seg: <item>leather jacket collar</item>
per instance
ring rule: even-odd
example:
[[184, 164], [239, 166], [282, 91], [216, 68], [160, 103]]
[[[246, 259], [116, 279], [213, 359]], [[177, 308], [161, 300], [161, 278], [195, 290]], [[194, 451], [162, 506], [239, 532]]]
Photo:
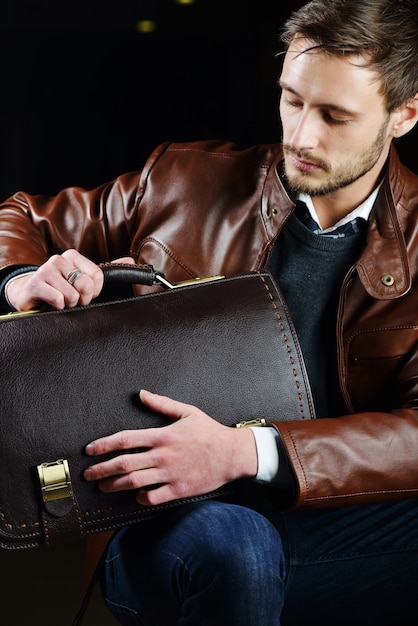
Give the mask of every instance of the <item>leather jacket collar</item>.
[[[397, 298], [405, 294], [411, 288], [411, 274], [402, 226], [399, 214], [403, 208], [407, 210], [411, 199], [403, 196], [408, 170], [400, 167], [400, 162], [395, 149], [392, 146], [383, 183], [370, 216], [367, 234], [367, 244], [356, 265], [359, 277], [365, 289], [373, 298], [386, 300]], [[270, 239], [275, 239], [294, 210], [295, 204], [286, 190], [277, 171], [281, 170], [282, 153], [280, 152], [272, 164], [264, 189], [262, 211]]]
[[357, 262], [357, 270], [364, 287], [373, 298], [387, 300], [397, 298], [405, 294], [411, 287], [411, 274], [401, 220], [403, 209], [407, 209], [408, 199], [402, 195], [409, 171], [400, 168], [400, 161], [393, 147], [390, 153], [387, 171], [381, 188], [370, 217], [367, 235], [367, 246]]

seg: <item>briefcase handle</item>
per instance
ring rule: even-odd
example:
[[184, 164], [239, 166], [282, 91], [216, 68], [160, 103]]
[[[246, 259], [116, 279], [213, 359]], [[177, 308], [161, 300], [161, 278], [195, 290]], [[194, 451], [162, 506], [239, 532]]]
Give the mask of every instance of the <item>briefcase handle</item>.
[[197, 283], [209, 282], [223, 278], [223, 275], [218, 275], [202, 278], [196, 278], [176, 283], [170, 283], [162, 272], [155, 270], [152, 265], [142, 265], [123, 263], [104, 263], [99, 265], [104, 275], [104, 285], [119, 283], [138, 284], [150, 286], [157, 285], [170, 289], [174, 289], [180, 287]]
[[120, 283], [139, 284], [151, 286], [156, 284], [160, 284], [160, 276], [165, 277], [162, 273], [155, 270], [152, 265], [142, 265], [123, 263], [103, 263], [99, 265], [103, 272], [105, 284], [114, 283]]

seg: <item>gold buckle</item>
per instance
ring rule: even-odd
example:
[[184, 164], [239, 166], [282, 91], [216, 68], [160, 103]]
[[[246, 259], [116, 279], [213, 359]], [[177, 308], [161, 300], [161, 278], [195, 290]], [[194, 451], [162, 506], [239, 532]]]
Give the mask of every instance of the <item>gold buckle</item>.
[[181, 287], [197, 284], [203, 283], [207, 283], [225, 278], [225, 275], [216, 275], [204, 278], [196, 278], [184, 281], [177, 283], [170, 283], [165, 277], [158, 274], [155, 280], [165, 287], [169, 289], [175, 289]]
[[68, 462], [64, 459], [60, 459], [53, 462], [43, 463], [37, 466], [38, 474], [40, 482], [43, 500], [45, 502], [52, 501], [69, 497], [72, 497], [73, 493], [72, 485]]
[[256, 419], [245, 421], [240, 422], [235, 425], [236, 428], [240, 428], [259, 427], [265, 427], [266, 425], [266, 420], [263, 418], [258, 418], [260, 419]]

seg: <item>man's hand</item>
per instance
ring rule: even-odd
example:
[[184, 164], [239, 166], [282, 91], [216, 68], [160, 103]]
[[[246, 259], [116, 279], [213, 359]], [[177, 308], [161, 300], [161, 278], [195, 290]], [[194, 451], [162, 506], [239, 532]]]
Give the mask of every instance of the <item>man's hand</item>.
[[[87, 305], [100, 294], [103, 286], [103, 273], [100, 267], [75, 250], [71, 249], [60, 255], [54, 255], [32, 274], [25, 276], [19, 277], [11, 281], [7, 287], [7, 297], [11, 305], [18, 311], [24, 311], [35, 309], [41, 301], [58, 310], [79, 305]], [[121, 262], [134, 263], [130, 257], [117, 260]]]
[[243, 477], [254, 477], [257, 472], [257, 455], [254, 437], [250, 429], [235, 429], [221, 425], [197, 408], [143, 390], [139, 396], [146, 406], [175, 420], [173, 424], [164, 427], [120, 432], [97, 440], [89, 444], [86, 449], [88, 455], [97, 455], [141, 448], [144, 452], [131, 452], [91, 466], [85, 470], [84, 476], [88, 481], [98, 480], [100, 489], [105, 493], [126, 490], [137, 490], [136, 500], [143, 505], [154, 505], [180, 498], [208, 493], [233, 480]]

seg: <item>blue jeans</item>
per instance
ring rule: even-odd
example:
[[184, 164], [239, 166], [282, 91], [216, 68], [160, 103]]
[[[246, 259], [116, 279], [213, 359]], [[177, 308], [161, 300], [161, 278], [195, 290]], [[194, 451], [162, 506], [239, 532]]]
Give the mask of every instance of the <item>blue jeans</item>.
[[303, 510], [281, 514], [266, 510], [261, 513], [250, 508], [214, 501], [205, 501], [181, 507], [151, 521], [125, 529], [116, 534], [109, 547], [103, 574], [102, 589], [107, 606], [122, 625], [161, 626], [290, 626], [316, 624], [323, 626], [375, 626], [396, 625], [408, 620], [418, 620], [416, 593], [418, 586], [418, 500], [407, 500], [402, 503], [347, 507], [331, 510]]

